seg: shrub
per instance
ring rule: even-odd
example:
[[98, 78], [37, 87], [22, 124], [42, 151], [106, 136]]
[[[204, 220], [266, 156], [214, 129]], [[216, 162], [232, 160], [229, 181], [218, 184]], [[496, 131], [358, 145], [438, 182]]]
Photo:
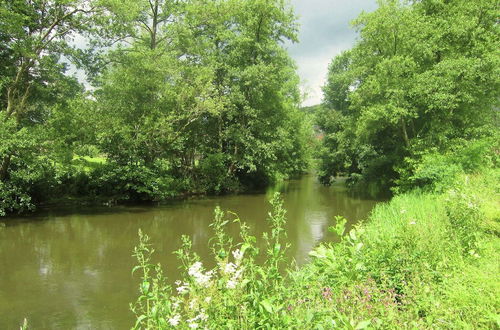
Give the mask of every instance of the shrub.
[[173, 179], [165, 168], [157, 164], [151, 167], [138, 164], [117, 165], [112, 163], [108, 163], [94, 171], [92, 180], [95, 191], [95, 195], [105, 196], [109, 196], [117, 199], [141, 201], [161, 200], [172, 196], [178, 193], [173, 183]]
[[229, 167], [227, 163], [227, 155], [220, 153], [208, 155], [201, 159], [199, 164], [198, 171], [201, 178], [200, 182], [198, 184], [198, 189], [199, 189], [205, 192], [214, 193], [220, 193], [238, 191], [240, 188], [236, 179], [230, 175]]
[[451, 190], [447, 195], [445, 202], [446, 212], [452, 228], [452, 232], [460, 242], [464, 252], [475, 254], [477, 237], [479, 233], [480, 221], [483, 216], [481, 213], [478, 202], [474, 196], [469, 195], [458, 190]]
[[397, 186], [393, 189], [396, 193], [405, 192], [416, 188], [420, 188], [428, 191], [443, 192], [452, 186], [457, 176], [462, 173], [462, 169], [460, 165], [453, 161], [451, 157], [434, 152], [424, 154], [419, 159], [409, 158], [405, 158], [405, 165], [397, 169], [401, 177], [395, 181]]
[[4, 216], [8, 213], [13, 212], [21, 212], [34, 209], [31, 197], [28, 192], [22, 189], [22, 187], [14, 185], [9, 182], [0, 182], [0, 216]]

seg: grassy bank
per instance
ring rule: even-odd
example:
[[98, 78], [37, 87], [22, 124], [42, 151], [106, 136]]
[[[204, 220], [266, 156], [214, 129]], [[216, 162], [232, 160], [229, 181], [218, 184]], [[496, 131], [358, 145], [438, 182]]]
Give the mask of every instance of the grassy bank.
[[[413, 192], [397, 196], [387, 203], [379, 204], [367, 220], [349, 232], [344, 232], [343, 219], [337, 218], [330, 229], [341, 235], [341, 242], [323, 244], [311, 252], [311, 262], [299, 270], [285, 265], [286, 234], [283, 230], [285, 213], [278, 197], [273, 198], [274, 211], [269, 217], [271, 231], [263, 239], [267, 241], [267, 250], [259, 251], [255, 246], [255, 238], [249, 235], [246, 227], [243, 223], [239, 242], [234, 242], [224, 234], [224, 226], [229, 221], [239, 221], [235, 215], [217, 211], [213, 226], [215, 233], [212, 247], [217, 266], [209, 271], [205, 269], [197, 256], [191, 253], [189, 239], [177, 253], [185, 266], [185, 277], [172, 288], [167, 285], [160, 268], [149, 264], [151, 250], [146, 236], [142, 236], [141, 244], [135, 252], [140, 264], [136, 271], [142, 273], [141, 294], [133, 309], [137, 316], [137, 326], [143, 328], [167, 328], [173, 326], [184, 328], [310, 328], [323, 329], [335, 327], [356, 329], [371, 328], [493, 328], [499, 327], [500, 291], [498, 253], [500, 246], [499, 170], [489, 170], [481, 175], [460, 177], [445, 193]], [[255, 261], [258, 253], [266, 255], [266, 262], [262, 264]], [[286, 274], [279, 269], [288, 268]]]

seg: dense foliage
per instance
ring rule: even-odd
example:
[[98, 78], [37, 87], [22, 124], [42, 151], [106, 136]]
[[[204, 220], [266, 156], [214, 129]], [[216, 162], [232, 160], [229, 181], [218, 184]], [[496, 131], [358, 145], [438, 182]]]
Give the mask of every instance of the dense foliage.
[[[375, 12], [362, 14], [354, 23], [360, 33], [360, 38], [354, 48], [339, 55], [330, 64], [327, 84], [324, 88], [324, 106], [317, 121], [325, 134], [322, 150], [319, 154], [321, 179], [327, 184], [337, 174], [349, 174], [353, 180], [385, 187], [398, 185], [402, 191], [415, 185], [423, 186], [452, 171], [462, 170], [470, 173], [498, 157], [498, 105], [500, 86], [500, 66], [498, 22], [499, 9], [497, 0], [459, 1], [426, 0], [418, 1], [380, 1], [380, 6]], [[443, 163], [442, 154], [453, 154], [448, 164]]]
[[[233, 214], [216, 210], [213, 226], [215, 237], [211, 240], [214, 261], [200, 260], [191, 250], [190, 240], [186, 237], [183, 246], [177, 253], [184, 266], [183, 278], [170, 287], [160, 265], [151, 264], [152, 245], [141, 232], [141, 241], [135, 252], [139, 262], [135, 270], [141, 274], [140, 295], [136, 303], [130, 306], [137, 317], [136, 329], [194, 328], [241, 328], [245, 329], [266, 328], [362, 329], [441, 328], [494, 328], [499, 326], [500, 286], [498, 279], [499, 220], [500, 174], [497, 168], [474, 176], [457, 175], [451, 188], [441, 193], [414, 192], [397, 196], [391, 202], [378, 204], [366, 222], [346, 231], [344, 219], [338, 216], [330, 230], [339, 234], [340, 242], [322, 244], [310, 253], [311, 262], [299, 270], [287, 265], [283, 256], [286, 248], [286, 234], [283, 230], [285, 213], [277, 195], [271, 202], [275, 209], [269, 216], [270, 232], [264, 236], [264, 248], [259, 252], [257, 239], [249, 234], [249, 229]], [[232, 220], [241, 224], [241, 237], [233, 242], [224, 232], [224, 228]]]
[[[298, 79], [294, 64], [282, 46], [286, 40], [297, 41], [295, 16], [285, 1], [239, 0], [203, 1], [146, 0], [136, 1], [90, 0], [68, 1], [22, 1], [6, 0], [0, 6], [0, 213], [30, 209], [38, 202], [65, 196], [114, 199], [157, 200], [190, 193], [221, 193], [257, 188], [307, 169], [312, 126], [299, 109]], [[68, 63], [87, 71], [87, 91], [68, 71]]]

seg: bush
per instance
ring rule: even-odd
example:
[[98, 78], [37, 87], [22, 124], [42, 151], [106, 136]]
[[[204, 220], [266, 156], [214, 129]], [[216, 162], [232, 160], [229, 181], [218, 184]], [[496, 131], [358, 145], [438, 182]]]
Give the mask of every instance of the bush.
[[397, 167], [396, 170], [399, 174], [399, 178], [393, 182], [397, 185], [392, 190], [397, 193], [407, 192], [413, 189], [420, 189], [442, 193], [454, 186], [457, 179], [461, 174], [470, 174], [487, 172], [489, 168], [494, 167], [498, 162], [498, 139], [490, 137], [470, 141], [462, 140], [454, 140], [447, 152], [441, 153], [434, 149], [417, 152], [411, 157], [405, 158], [403, 165]]
[[201, 191], [215, 194], [227, 192], [232, 192], [240, 190], [240, 187], [238, 181], [230, 175], [230, 170], [228, 172], [227, 155], [220, 153], [206, 155], [199, 163], [198, 171], [201, 178], [200, 182], [198, 183], [198, 187]]
[[125, 165], [117, 165], [113, 163], [109, 163], [95, 170], [92, 175], [92, 179], [95, 195], [112, 197], [118, 200], [149, 201], [160, 200], [174, 196], [180, 192], [174, 183], [174, 179], [168, 174], [168, 167], [164, 164], [158, 163], [151, 167], [143, 165], [130, 163]]
[[483, 216], [479, 207], [478, 202], [474, 196], [469, 195], [458, 190], [452, 190], [446, 195], [445, 204], [446, 212], [452, 228], [452, 232], [460, 242], [464, 252], [474, 254], [477, 247], [477, 237], [479, 233], [480, 223]]
[[443, 192], [452, 186], [457, 176], [463, 171], [460, 165], [454, 162], [452, 158], [438, 153], [428, 153], [423, 155], [420, 159], [405, 158], [406, 165], [397, 169], [400, 175], [399, 179], [394, 182], [398, 185], [393, 190], [398, 193], [408, 191], [417, 188], [423, 189], [428, 191]]
[[32, 201], [31, 197], [27, 191], [22, 189], [22, 187], [14, 185], [9, 182], [0, 182], [0, 216], [4, 216], [8, 213], [15, 212], [21, 212], [30, 210], [34, 209], [34, 205]]

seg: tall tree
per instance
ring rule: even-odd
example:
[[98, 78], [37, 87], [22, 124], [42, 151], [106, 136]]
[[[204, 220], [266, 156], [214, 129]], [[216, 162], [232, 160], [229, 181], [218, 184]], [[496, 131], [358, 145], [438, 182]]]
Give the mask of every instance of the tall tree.
[[[492, 123], [499, 97], [499, 37], [496, 19], [499, 13], [498, 2], [494, 0], [464, 1], [425, 0], [419, 1], [390, 1], [380, 1], [379, 10], [363, 14], [354, 22], [360, 33], [360, 40], [352, 50], [347, 68], [339, 73], [338, 64], [343, 63], [343, 55], [333, 61], [325, 91], [325, 103], [330, 109], [347, 115], [347, 129], [355, 133], [349, 143], [359, 150], [358, 154], [348, 155], [359, 168], [349, 170], [388, 184], [397, 177], [396, 169], [404, 165], [404, 157], [413, 157], [431, 148], [444, 151], [454, 142], [462, 138], [471, 139], [478, 137], [478, 131]], [[341, 83], [346, 74], [351, 84], [347, 90]], [[347, 112], [344, 105], [341, 100], [348, 100]]]
[[[304, 139], [303, 121], [299, 120], [298, 105], [299, 101], [298, 82], [294, 66], [281, 43], [286, 39], [295, 39], [296, 28], [294, 15], [284, 1], [243, 1], [239, 0], [207, 1], [192, 0], [181, 3], [165, 2], [159, 7], [172, 11], [160, 17], [169, 17], [154, 36], [153, 27], [155, 7], [153, 2], [138, 16], [127, 23], [135, 34], [129, 39], [131, 46], [122, 45], [110, 55], [114, 64], [104, 76], [102, 87], [97, 94], [104, 121], [100, 139], [103, 150], [121, 163], [136, 162], [149, 165], [159, 160], [167, 160], [170, 168], [178, 168], [180, 176], [193, 177], [210, 168], [218, 168], [221, 180], [259, 173], [268, 180], [276, 174], [287, 175], [290, 171], [304, 169], [304, 153], [296, 139]], [[164, 41], [152, 47], [151, 40]], [[294, 136], [293, 129], [301, 133]]]
[[[24, 126], [40, 122], [43, 116], [42, 112], [47, 110], [43, 103], [51, 101], [47, 94], [56, 91], [59, 85], [68, 81], [64, 76], [66, 66], [60, 62], [62, 56], [69, 53], [70, 48], [69, 41], [75, 34], [82, 30], [90, 19], [95, 8], [93, 2], [87, 0], [69, 1], [53, 0], [55, 1], [37, 0], [33, 1], [5, 0], [0, 3], [0, 38], [2, 42], [0, 46], [2, 79], [0, 83], [0, 89], [2, 97], [0, 112], [2, 122], [15, 121], [18, 130]], [[12, 156], [15, 151], [9, 148], [0, 148], [2, 152], [0, 170], [0, 181], [6, 180]]]

